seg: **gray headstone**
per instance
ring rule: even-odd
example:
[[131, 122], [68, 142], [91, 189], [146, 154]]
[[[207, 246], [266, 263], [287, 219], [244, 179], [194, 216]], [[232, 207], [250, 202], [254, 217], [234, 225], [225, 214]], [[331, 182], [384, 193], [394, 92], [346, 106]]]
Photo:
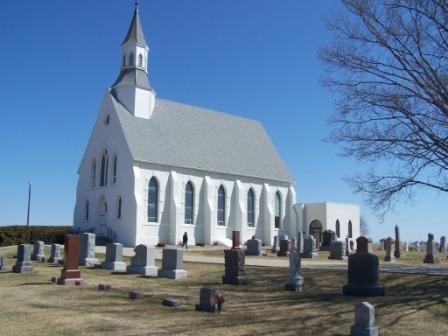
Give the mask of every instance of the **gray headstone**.
[[215, 312], [217, 308], [216, 303], [216, 289], [212, 287], [204, 287], [200, 289], [200, 303], [195, 305], [195, 310], [200, 311]]
[[44, 252], [44, 242], [42, 241], [35, 241], [34, 244], [34, 249], [31, 258], [31, 260], [34, 260], [40, 262], [44, 262], [46, 258]]
[[351, 238], [347, 237], [345, 239], [345, 256], [348, 257], [349, 257], [352, 251], [351, 252], [350, 243], [350, 239]]
[[61, 251], [61, 245], [57, 244], [52, 244], [51, 249], [51, 254], [49, 259], [48, 260], [49, 263], [54, 264], [59, 264], [62, 262]]
[[404, 248], [405, 252], [409, 252], [409, 244], [406, 240], [406, 242], [404, 242]]
[[289, 275], [287, 280], [284, 286], [285, 290], [292, 290], [290, 291], [302, 290], [303, 288], [304, 279], [301, 275], [301, 261], [299, 249], [294, 246], [289, 254]]
[[346, 253], [346, 248], [345, 243], [339, 240], [335, 240], [337, 241], [333, 241], [330, 246], [330, 256], [328, 257], [329, 259], [338, 260], [343, 260], [347, 258]]
[[261, 240], [257, 239], [249, 239], [246, 244], [247, 245], [246, 252], [245, 250], [246, 255], [255, 255], [257, 256], [262, 255], [262, 244]]
[[316, 248], [316, 241], [314, 237], [312, 236], [308, 236], [304, 241], [304, 246], [303, 257], [306, 258], [318, 258], [318, 254]]
[[131, 259], [131, 264], [127, 268], [127, 273], [140, 274], [146, 276], [151, 276], [156, 277], [158, 273], [158, 267], [155, 266], [155, 248], [152, 246], [142, 244], [135, 247], [134, 252], [135, 250], [135, 255]]
[[274, 241], [271, 251], [273, 253], [277, 253], [279, 250], [279, 236], [274, 236]]
[[366, 302], [359, 303], [355, 307], [355, 324], [351, 327], [351, 331], [350, 336], [378, 336], [378, 328], [375, 324], [375, 309], [370, 303]]
[[436, 263], [440, 263], [441, 261], [438, 255], [438, 251], [436, 247], [433, 234], [429, 233], [428, 236], [428, 240], [426, 246], [426, 253], [425, 257], [423, 261], [425, 263], [430, 263], [434, 264]]
[[6, 259], [4, 257], [0, 257], [0, 271], [5, 271], [7, 270]]
[[15, 264], [13, 267], [12, 271], [15, 273], [28, 273], [33, 272], [33, 269], [31, 259], [31, 246], [26, 244], [22, 244], [18, 245], [17, 255], [17, 259]]
[[123, 245], [118, 243], [108, 243], [106, 246], [106, 256], [105, 261], [100, 266], [105, 269], [110, 269], [116, 272], [126, 272], [126, 264], [123, 260]]
[[93, 267], [99, 263], [98, 258], [95, 258], [95, 233], [80, 233], [80, 247], [79, 266], [86, 266]]
[[439, 248], [439, 252], [442, 253], [446, 253], [446, 238], [445, 236], [441, 236], [440, 241]]
[[416, 241], [415, 244], [415, 251], [420, 253], [421, 251], [420, 242]]
[[390, 236], [386, 241], [386, 254], [384, 260], [384, 261], [388, 262], [392, 262], [395, 261], [395, 257], [394, 253], [395, 249], [395, 241]]
[[162, 268], [159, 270], [158, 275], [160, 277], [172, 279], [185, 279], [187, 276], [187, 272], [183, 268], [183, 250], [176, 248], [164, 248], [162, 258]]

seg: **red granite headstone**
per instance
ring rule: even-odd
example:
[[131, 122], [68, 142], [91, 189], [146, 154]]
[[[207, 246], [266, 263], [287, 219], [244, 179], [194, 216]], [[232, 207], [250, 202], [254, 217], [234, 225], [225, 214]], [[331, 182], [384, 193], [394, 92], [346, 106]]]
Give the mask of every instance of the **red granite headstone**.
[[61, 285], [82, 283], [81, 273], [78, 267], [79, 263], [80, 236], [76, 235], [65, 235], [64, 260], [64, 267], [61, 273], [61, 277], [57, 279], [56, 283]]
[[357, 252], [355, 253], [370, 253], [371, 251], [371, 245], [372, 241], [371, 238], [365, 236], [361, 236], [356, 239], [357, 245]]
[[240, 231], [232, 231], [232, 249], [240, 248]]

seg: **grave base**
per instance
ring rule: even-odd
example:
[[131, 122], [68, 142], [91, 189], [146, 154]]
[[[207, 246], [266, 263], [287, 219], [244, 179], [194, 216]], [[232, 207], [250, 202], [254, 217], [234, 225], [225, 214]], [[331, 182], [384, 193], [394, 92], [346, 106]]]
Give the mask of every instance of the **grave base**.
[[384, 260], [386, 262], [395, 262], [395, 257], [389, 256], [391, 257], [386, 256]]
[[225, 276], [225, 274], [222, 278], [222, 282], [223, 284], [238, 285], [246, 285], [248, 282], [248, 277], [246, 276]]
[[350, 335], [363, 336], [377, 336], [379, 335], [378, 331], [378, 327], [360, 327], [355, 325], [351, 327], [351, 331]]
[[322, 251], [330, 251], [330, 246], [320, 246], [319, 250]]
[[316, 259], [318, 258], [318, 254], [317, 252], [315, 253], [306, 253], [308, 254], [302, 253], [301, 256], [303, 258], [307, 258]]
[[157, 277], [158, 275], [158, 267], [154, 266], [133, 266], [131, 265], [126, 268], [127, 273], [136, 274], [138, 274], [149, 277]]
[[32, 257], [31, 260], [43, 263], [46, 262], [47, 259], [46, 258], [44, 255], [39, 255]]
[[426, 255], [423, 261], [423, 263], [437, 264], [441, 263], [441, 261], [439, 257], [435, 257], [431, 255]]
[[162, 305], [169, 307], [179, 307], [181, 305], [181, 301], [178, 299], [170, 298], [166, 298], [162, 300]]
[[195, 310], [198, 311], [203, 311], [207, 312], [214, 313], [217, 311], [217, 307], [214, 305], [200, 304], [196, 304], [195, 306]]
[[48, 263], [53, 265], [57, 265], [62, 263], [63, 259], [58, 257], [51, 257], [48, 259]]
[[97, 258], [85, 258], [80, 261], [79, 266], [95, 267], [95, 266], [99, 264], [99, 262]]
[[14, 265], [12, 269], [12, 272], [17, 273], [32, 273], [34, 271], [32, 266], [28, 266]]
[[83, 284], [84, 283], [83, 279], [79, 278], [74, 279], [58, 278], [56, 280], [55, 278], [55, 283], [59, 285], [72, 285], [79, 286]]
[[277, 256], [284, 256], [282, 257], [286, 256], [289, 256], [290, 252], [279, 252], [278, 251]]
[[104, 262], [101, 264], [101, 268], [105, 269], [109, 269], [114, 271], [115, 272], [126, 272], [127, 268], [126, 264], [125, 262], [121, 262], [115, 261], [117, 262]]
[[385, 292], [383, 287], [375, 286], [362, 285], [352, 284], [347, 284], [343, 286], [343, 295], [354, 296], [384, 296]]
[[160, 269], [158, 272], [158, 276], [162, 278], [175, 279], [186, 279], [187, 277], [187, 272], [184, 270], [168, 270]]

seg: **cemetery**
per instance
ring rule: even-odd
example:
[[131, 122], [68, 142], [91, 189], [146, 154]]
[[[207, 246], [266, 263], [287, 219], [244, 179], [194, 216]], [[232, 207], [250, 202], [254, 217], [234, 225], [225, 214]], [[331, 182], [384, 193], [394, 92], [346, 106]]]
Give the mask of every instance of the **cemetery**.
[[[239, 243], [239, 232], [234, 232], [233, 246], [194, 247], [186, 251], [177, 246], [158, 247], [139, 245], [135, 249], [125, 248], [119, 243], [110, 243], [105, 246], [95, 246], [95, 236], [89, 233], [66, 235], [64, 245], [25, 244], [0, 248], [2, 264], [0, 293], [3, 305], [8, 307], [0, 318], [4, 334], [9, 335], [20, 329], [23, 334], [40, 333], [47, 335], [104, 335], [108, 334], [133, 335], [185, 334], [190, 335], [251, 335], [255, 333], [293, 335], [400, 335], [412, 330], [419, 334], [442, 334], [439, 330], [446, 330], [448, 307], [448, 288], [447, 275], [407, 274], [381, 271], [382, 265], [389, 264], [388, 257], [395, 258], [394, 266], [407, 265], [425, 265], [429, 267], [448, 266], [446, 253], [432, 248], [434, 239], [431, 234], [428, 244], [431, 248], [429, 252], [404, 251], [404, 243], [399, 257], [395, 257], [394, 248], [389, 244], [386, 252], [366, 237], [356, 239], [356, 250], [346, 258], [339, 258], [345, 251], [345, 242], [339, 241], [328, 251], [320, 251], [311, 239], [279, 239], [288, 250], [286, 256], [280, 256], [269, 246], [264, 246], [255, 254], [246, 254], [246, 244]], [[216, 314], [218, 293], [225, 298], [221, 313]], [[438, 259], [440, 263], [432, 266], [424, 263], [428, 254]], [[66, 329], [69, 324], [77, 325], [75, 330]], [[311, 244], [310, 251], [306, 251], [307, 241]], [[279, 266], [264, 266], [276, 262]], [[333, 269], [327, 265], [341, 266]], [[306, 258], [310, 253], [316, 256]], [[248, 248], [253, 248], [248, 240]]]

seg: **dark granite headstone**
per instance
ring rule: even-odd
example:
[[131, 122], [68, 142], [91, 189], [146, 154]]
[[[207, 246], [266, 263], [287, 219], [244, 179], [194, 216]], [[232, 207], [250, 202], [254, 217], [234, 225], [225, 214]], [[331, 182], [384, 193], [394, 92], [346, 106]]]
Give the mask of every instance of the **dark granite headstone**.
[[200, 291], [200, 303], [195, 305], [195, 310], [197, 311], [216, 312], [217, 307], [216, 302], [216, 289], [215, 289], [211, 287], [202, 287]]
[[384, 260], [384, 261], [388, 262], [392, 262], [395, 261], [395, 255], [394, 250], [395, 250], [394, 246], [395, 242], [391, 237], [388, 237], [386, 241], [386, 254]]
[[274, 236], [274, 241], [271, 251], [271, 253], [277, 253], [279, 250], [279, 238], [278, 236]]
[[183, 250], [176, 248], [164, 248], [162, 258], [162, 268], [158, 272], [158, 276], [160, 277], [172, 279], [183, 279], [187, 278], [187, 272], [183, 268]]
[[334, 231], [330, 230], [324, 230], [322, 234], [322, 243], [320, 247], [320, 250], [323, 251], [329, 251], [330, 249], [331, 243], [336, 240], [336, 234]]
[[65, 236], [65, 245], [64, 249], [65, 253], [64, 262], [64, 266], [61, 272], [60, 278], [56, 279], [56, 283], [62, 285], [78, 285], [83, 282], [79, 268], [80, 236], [70, 234]]
[[395, 258], [399, 258], [401, 257], [400, 250], [400, 231], [398, 225], [396, 225], [395, 228], [395, 243], [394, 256]]
[[53, 264], [60, 264], [62, 261], [63, 260], [61, 256], [61, 245], [57, 244], [52, 244], [51, 250], [51, 254], [49, 260], [48, 258], [48, 263]]
[[288, 240], [283, 239], [285, 240], [280, 240], [280, 249], [278, 253], [277, 252], [277, 256], [288, 256], [291, 248], [291, 242]]
[[33, 269], [31, 259], [31, 246], [27, 244], [19, 244], [17, 250], [17, 259], [15, 264], [11, 270], [15, 273], [28, 273], [33, 272]]
[[429, 233], [428, 236], [428, 240], [426, 246], [426, 253], [425, 257], [423, 261], [425, 263], [432, 263], [430, 264], [440, 263], [441, 261], [438, 255], [438, 251], [435, 245], [434, 236], [433, 234]]
[[343, 295], [364, 296], [384, 296], [384, 288], [379, 286], [378, 287], [379, 269], [379, 257], [369, 252], [369, 248], [371, 241], [366, 236], [362, 236], [357, 239], [357, 249], [356, 253], [349, 256], [348, 263], [348, 284], [343, 286]]
[[439, 249], [439, 253], [446, 253], [446, 238], [445, 236], [441, 236], [440, 240]]
[[181, 305], [181, 301], [180, 299], [172, 298], [166, 298], [162, 300], [162, 305], [169, 307], [179, 307]]
[[262, 255], [262, 244], [261, 240], [257, 239], [251, 239], [247, 241], [246, 246], [247, 246], [246, 251], [245, 250], [246, 255], [253, 255], [258, 256]]
[[242, 284], [244, 285], [248, 283], [248, 279], [245, 272], [245, 255], [243, 251], [239, 249], [232, 249], [228, 250], [224, 250], [225, 256], [225, 273], [221, 280], [225, 284], [237, 285]]

